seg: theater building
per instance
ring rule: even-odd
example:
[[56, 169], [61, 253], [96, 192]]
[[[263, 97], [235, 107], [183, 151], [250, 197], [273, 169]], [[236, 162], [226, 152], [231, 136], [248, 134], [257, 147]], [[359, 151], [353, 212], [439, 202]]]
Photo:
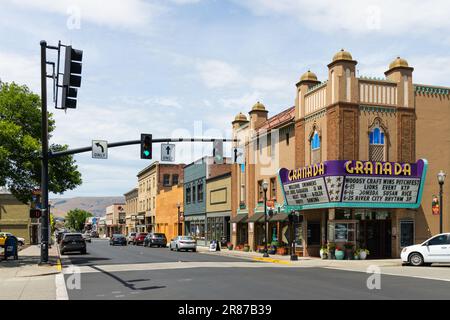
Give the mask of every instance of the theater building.
[[[268, 119], [266, 107], [258, 102], [249, 113], [249, 117], [240, 113], [232, 123], [234, 136], [240, 139], [240, 144], [246, 150], [245, 164], [233, 166], [233, 188], [236, 195], [232, 208], [232, 240], [236, 246], [245, 241], [254, 251], [261, 242], [261, 220], [263, 191], [262, 180], [269, 182], [267, 196], [275, 214], [270, 219], [279, 216], [277, 223], [269, 227], [271, 240], [282, 240], [283, 215], [294, 210], [300, 212], [301, 220], [296, 227], [296, 239], [304, 256], [318, 256], [321, 245], [332, 242], [339, 246], [350, 244], [369, 249], [371, 258], [398, 257], [402, 247], [423, 241], [439, 231], [439, 217], [432, 214], [431, 206], [432, 198], [440, 192], [436, 176], [439, 170], [450, 171], [450, 88], [413, 83], [413, 69], [406, 60], [398, 57], [389, 64], [382, 78], [370, 78], [356, 75], [357, 62], [348, 51], [340, 50], [328, 65], [328, 78], [320, 82], [312, 71], [305, 72], [296, 85], [295, 105]], [[450, 231], [450, 212], [447, 182], [444, 186], [444, 231]]]

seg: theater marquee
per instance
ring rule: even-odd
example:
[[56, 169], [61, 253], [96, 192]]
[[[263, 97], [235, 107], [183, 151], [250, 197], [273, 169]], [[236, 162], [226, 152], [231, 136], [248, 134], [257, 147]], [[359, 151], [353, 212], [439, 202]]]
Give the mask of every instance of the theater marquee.
[[283, 168], [279, 170], [279, 176], [284, 194], [286, 207], [296, 210], [306, 209], [339, 207], [378, 208], [419, 208], [427, 167], [426, 159], [421, 159], [416, 163], [377, 162], [350, 160], [333, 160], [297, 169], [290, 170]]

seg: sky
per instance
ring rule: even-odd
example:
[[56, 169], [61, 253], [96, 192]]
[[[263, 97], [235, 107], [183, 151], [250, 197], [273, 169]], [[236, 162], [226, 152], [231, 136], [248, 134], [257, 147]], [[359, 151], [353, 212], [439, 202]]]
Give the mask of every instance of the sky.
[[[344, 47], [358, 61], [357, 70], [359, 76], [383, 77], [390, 62], [398, 56], [405, 58], [414, 69], [413, 78], [414, 83], [450, 86], [450, 2], [445, 0], [425, 1], [412, 0], [394, 1], [262, 0], [0, 0], [0, 79], [5, 82], [14, 82], [27, 85], [33, 92], [40, 93], [40, 40], [46, 40], [50, 46], [59, 42], [83, 50], [82, 83], [78, 93], [78, 107], [67, 111], [55, 110], [51, 103], [52, 92], [49, 80], [49, 108], [57, 123], [50, 143], [68, 144], [70, 148], [89, 146], [94, 138], [111, 142], [140, 139], [140, 133], [152, 133], [154, 138], [179, 137], [231, 137], [231, 120], [239, 112], [247, 113], [258, 100], [265, 104], [270, 116], [294, 105], [295, 84], [304, 72], [311, 69], [323, 82], [327, 74], [327, 65], [337, 51]], [[136, 173], [152, 162], [139, 159], [139, 145], [109, 149], [107, 160], [92, 158], [91, 153], [74, 155], [83, 179], [82, 185], [57, 197], [94, 196], [120, 196], [137, 185]], [[176, 163], [189, 163], [211, 152], [213, 143], [176, 145]], [[154, 145], [154, 157], [158, 161], [160, 146]], [[230, 154], [230, 146], [225, 143], [225, 153]], [[49, 51], [49, 61], [57, 57]]]

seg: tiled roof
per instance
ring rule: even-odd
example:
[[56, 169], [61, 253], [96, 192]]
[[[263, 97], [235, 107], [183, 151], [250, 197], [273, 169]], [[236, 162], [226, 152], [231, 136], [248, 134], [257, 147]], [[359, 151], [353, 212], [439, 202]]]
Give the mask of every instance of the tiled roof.
[[255, 128], [259, 131], [260, 130], [271, 130], [271, 129], [279, 127], [295, 119], [295, 106], [293, 106], [289, 108], [268, 119], [257, 128]]

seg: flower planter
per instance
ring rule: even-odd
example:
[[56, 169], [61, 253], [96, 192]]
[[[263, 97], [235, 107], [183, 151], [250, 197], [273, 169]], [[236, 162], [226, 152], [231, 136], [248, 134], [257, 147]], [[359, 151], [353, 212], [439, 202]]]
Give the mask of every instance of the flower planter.
[[233, 250], [233, 245], [228, 245], [228, 250]]
[[276, 253], [276, 254], [281, 255], [287, 255], [288, 253], [288, 249], [284, 247], [280, 248], [277, 248]]
[[346, 249], [345, 252], [345, 256], [347, 260], [352, 260], [354, 255], [353, 249]]
[[359, 254], [359, 258], [362, 260], [365, 260], [367, 256], [367, 253], [365, 251], [361, 251]]
[[344, 255], [345, 255], [344, 251], [340, 250], [336, 250], [335, 253], [336, 260], [342, 260], [344, 259]]

